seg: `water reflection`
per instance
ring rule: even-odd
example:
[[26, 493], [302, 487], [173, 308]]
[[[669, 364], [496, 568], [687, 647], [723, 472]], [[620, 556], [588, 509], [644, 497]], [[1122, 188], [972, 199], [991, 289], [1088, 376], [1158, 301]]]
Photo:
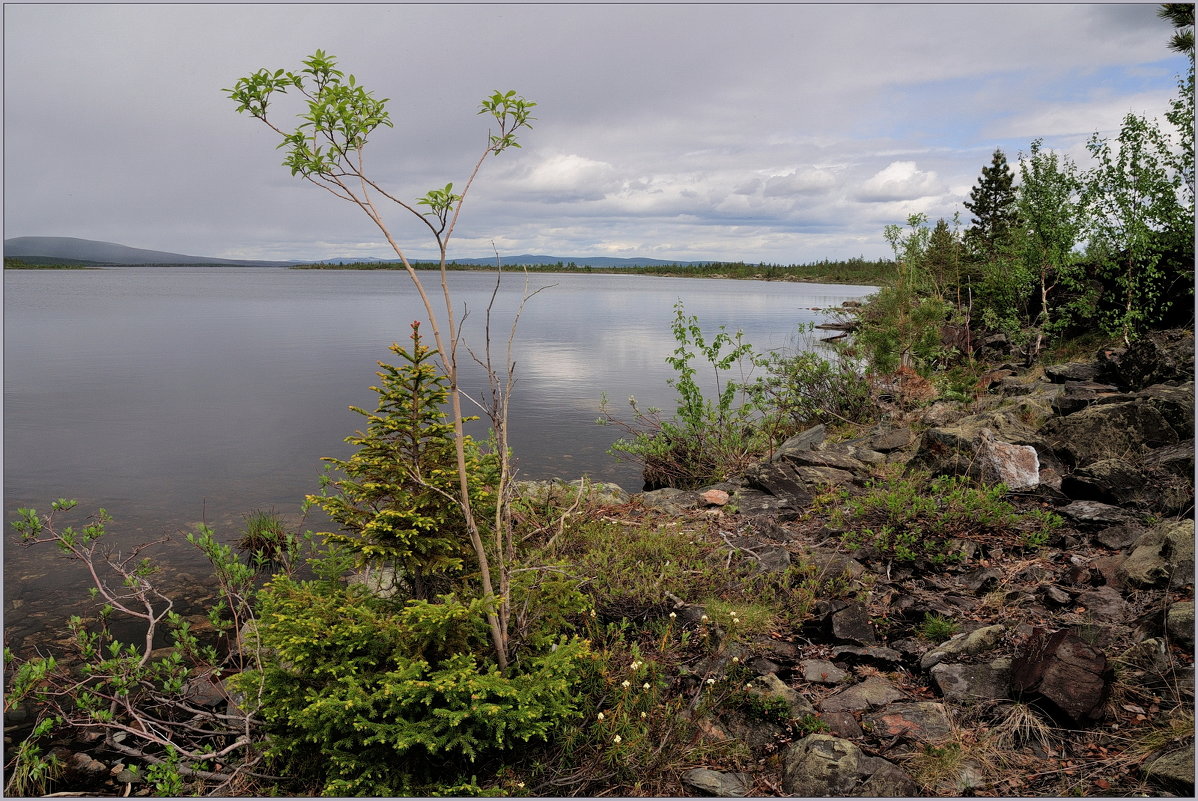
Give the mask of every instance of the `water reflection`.
[[[422, 306], [403, 273], [230, 268], [123, 268], [103, 271], [10, 271], [5, 274], [4, 491], [7, 520], [20, 505], [45, 509], [54, 497], [77, 497], [82, 511], [104, 506], [115, 516], [113, 543], [122, 548], [206, 521], [232, 540], [244, 514], [256, 508], [294, 509], [317, 485], [321, 456], [347, 456], [345, 437], [361, 425], [349, 404], [373, 408], [376, 361], [389, 359], [388, 343], [406, 340], [410, 321], [424, 317]], [[605, 453], [620, 431], [594, 425], [605, 391], [617, 408], [633, 393], [644, 405], [672, 406], [665, 357], [677, 346], [670, 334], [673, 305], [680, 298], [711, 334], [722, 323], [761, 349], [791, 346], [797, 325], [820, 318], [813, 310], [869, 293], [870, 288], [609, 275], [537, 275], [530, 277], [529, 288], [547, 287], [525, 307], [513, 349], [518, 371], [510, 436], [525, 478], [592, 476], [638, 489], [638, 471]], [[41, 626], [49, 609], [61, 617], [64, 599], [83, 595], [83, 571], [57, 561], [50, 551], [16, 549], [5, 532], [6, 626], [9, 632]], [[494, 278], [462, 272], [449, 276], [469, 343], [479, 343]], [[508, 275], [492, 309], [497, 352], [501, 358], [525, 282], [520, 275]], [[195, 553], [176, 543], [165, 556], [182, 574], [203, 572]], [[480, 396], [486, 380], [464, 352], [462, 387]]]

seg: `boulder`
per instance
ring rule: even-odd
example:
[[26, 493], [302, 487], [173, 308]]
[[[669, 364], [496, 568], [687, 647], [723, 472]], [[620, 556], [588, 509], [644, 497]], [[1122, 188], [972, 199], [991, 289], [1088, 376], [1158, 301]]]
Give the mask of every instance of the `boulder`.
[[1029, 490], [1039, 485], [1039, 459], [1035, 448], [1027, 445], [1017, 445], [997, 440], [994, 432], [984, 427], [979, 434], [977, 453], [980, 464], [979, 468], [981, 481], [991, 485], [1001, 483], [1013, 491]]
[[907, 695], [881, 676], [875, 674], [857, 684], [835, 693], [817, 704], [817, 708], [822, 712], [849, 711], [864, 710], [907, 699]]
[[864, 472], [867, 468], [866, 464], [844, 451], [827, 449], [795, 451], [781, 457], [796, 465], [816, 467], [829, 467], [851, 472]]
[[809, 682], [832, 685], [843, 683], [850, 675], [830, 661], [818, 659], [809, 659], [801, 662], [799, 666], [803, 680]]
[[978, 664], [942, 663], [935, 665], [930, 672], [934, 682], [944, 698], [953, 701], [964, 702], [1007, 698], [1010, 694], [1010, 688], [1012, 660], [1007, 657], [1001, 657], [990, 662]]
[[1079, 382], [1091, 382], [1096, 379], [1100, 371], [1100, 366], [1094, 359], [1087, 362], [1072, 362], [1046, 366], [1044, 372], [1046, 377], [1054, 383]]
[[1195, 764], [1194, 745], [1192, 742], [1179, 748], [1171, 750], [1145, 761], [1142, 769], [1145, 778], [1149, 783], [1166, 791], [1184, 797], [1194, 797], [1195, 783]]
[[1150, 530], [1139, 538], [1128, 557], [1119, 568], [1118, 573], [1120, 581], [1142, 588], [1162, 586], [1179, 587], [1194, 581], [1194, 541], [1195, 527], [1193, 518], [1179, 521], [1167, 521]]
[[810, 504], [812, 496], [793, 466], [783, 461], [769, 461], [755, 464], [747, 470], [744, 477], [749, 486], [779, 498], [787, 499], [795, 508], [805, 508]]
[[895, 428], [884, 431], [868, 441], [869, 448], [875, 451], [885, 453], [906, 448], [914, 442], [914, 436], [909, 428]]
[[1110, 385], [1086, 381], [1088, 382], [1069, 382], [1064, 384], [1063, 391], [1052, 401], [1052, 407], [1055, 413], [1061, 416], [1069, 415], [1094, 405], [1117, 402], [1128, 402], [1134, 400], [1134, 396], [1123, 392]]
[[1105, 655], [1067, 628], [1050, 635], [1037, 628], [1015, 657], [1012, 664], [1011, 685], [1016, 693], [1040, 702], [1051, 713], [1071, 724], [1091, 722], [1101, 718], [1113, 675]]
[[878, 757], [870, 757], [850, 741], [828, 735], [812, 734], [789, 746], [784, 755], [783, 792], [800, 797], [912, 797], [918, 793], [918, 787], [908, 774], [892, 763]]
[[1048, 442], [1017, 418], [1011, 410], [1002, 410], [962, 418], [952, 425], [933, 427], [924, 432], [917, 450], [908, 463], [910, 467], [927, 470], [937, 475], [968, 475], [974, 478], [981, 478], [981, 460], [979, 456], [979, 445], [984, 438], [983, 431], [989, 431], [989, 437], [1007, 444], [1031, 446], [1038, 455], [1048, 451]]
[[1141, 466], [1149, 470], [1158, 470], [1185, 479], [1192, 486], [1195, 470], [1195, 440], [1191, 437], [1174, 445], [1157, 448], [1144, 455], [1140, 461]]
[[668, 487], [640, 493], [635, 496], [646, 508], [672, 515], [682, 515], [691, 510], [698, 508], [703, 502], [698, 492]]
[[1192, 380], [1178, 386], [1159, 384], [1148, 387], [1136, 394], [1156, 409], [1170, 426], [1182, 437], [1193, 437], [1195, 416], [1194, 407], [1194, 384]]
[[863, 664], [886, 668], [892, 668], [898, 665], [902, 660], [902, 654], [896, 650], [888, 647], [878, 646], [855, 646], [846, 645], [833, 647], [832, 652], [833, 658], [850, 664]]
[[1135, 525], [1139, 520], [1139, 515], [1116, 506], [1095, 501], [1076, 501], [1057, 510], [1063, 517], [1082, 528], [1094, 528], [1118, 525]]
[[750, 693], [760, 697], [781, 699], [787, 704], [792, 718], [800, 718], [806, 715], [814, 714], [815, 710], [807, 699], [780, 679], [775, 673], [769, 673], [755, 679], [748, 684], [747, 688]]
[[1006, 626], [998, 623], [969, 632], [956, 635], [925, 654], [920, 661], [920, 668], [927, 670], [950, 657], [976, 655], [990, 650], [997, 646], [1007, 631]]
[[1143, 401], [1092, 406], [1068, 416], [1051, 420], [1044, 426], [1042, 433], [1060, 458], [1068, 464], [1077, 467], [1084, 466], [1100, 460], [1143, 453], [1150, 449], [1178, 443], [1178, 435], [1155, 407]]
[[1083, 607], [1090, 618], [1102, 622], [1120, 622], [1127, 616], [1128, 606], [1121, 593], [1113, 587], [1108, 585], [1079, 593], [1074, 600], [1077, 605]]
[[1151, 332], [1133, 342], [1125, 350], [1100, 352], [1098, 358], [1103, 367], [1103, 378], [1133, 390], [1164, 382], [1192, 380], [1194, 375], [1194, 341], [1192, 331], [1174, 331]]
[[717, 771], [706, 768], [694, 768], [684, 773], [681, 778], [683, 784], [690, 789], [705, 796], [741, 798], [749, 794], [752, 786], [752, 778], [750, 774], [742, 772], [725, 772]]
[[952, 724], [944, 705], [936, 702], [907, 702], [892, 704], [864, 716], [863, 720], [871, 724], [874, 736], [883, 738], [898, 737], [923, 743], [935, 743], [948, 739], [952, 733]]
[[877, 636], [870, 621], [869, 614], [863, 604], [857, 603], [851, 603], [830, 614], [830, 624], [833, 638], [839, 641], [854, 643], [864, 646], [876, 645], [878, 641]]
[[1146, 506], [1147, 496], [1152, 494], [1152, 489], [1148, 487], [1148, 475], [1124, 459], [1116, 457], [1097, 461], [1079, 469], [1062, 479], [1061, 489], [1070, 499], [1095, 501], [1118, 506]]
[[1192, 600], [1177, 602], [1171, 605], [1166, 612], [1166, 630], [1172, 640], [1187, 650], [1192, 650], [1195, 643], [1195, 605]]
[[812, 450], [822, 444], [826, 435], [826, 428], [822, 423], [791, 437], [778, 446], [773, 455], [774, 460], [794, 454]]

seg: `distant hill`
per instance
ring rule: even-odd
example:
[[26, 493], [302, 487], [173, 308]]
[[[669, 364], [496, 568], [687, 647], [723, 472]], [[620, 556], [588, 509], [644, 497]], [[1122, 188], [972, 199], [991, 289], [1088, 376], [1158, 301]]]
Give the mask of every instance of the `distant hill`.
[[[259, 260], [232, 260], [141, 249], [114, 243], [68, 237], [51, 237], [30, 236], [4, 239], [4, 256], [32, 263], [72, 263], [102, 265], [199, 264], [246, 266], [287, 266], [305, 264], [397, 263], [399, 259], [383, 259], [376, 257], [340, 257], [318, 260], [265, 261]], [[648, 258], [574, 257], [525, 254], [501, 257], [504, 265], [552, 266], [557, 264], [609, 268], [679, 265], [688, 266], [701, 265], [709, 262], [685, 262]], [[456, 264], [489, 266], [495, 263], [494, 257], [451, 259]]]
[[56, 260], [72, 263], [120, 265], [156, 264], [215, 264], [242, 266], [286, 266], [296, 262], [236, 260], [194, 256], [129, 247], [114, 243], [67, 237], [44, 237], [32, 236], [4, 239], [4, 256], [8, 258], [24, 259], [33, 263], [34, 258], [41, 263]]

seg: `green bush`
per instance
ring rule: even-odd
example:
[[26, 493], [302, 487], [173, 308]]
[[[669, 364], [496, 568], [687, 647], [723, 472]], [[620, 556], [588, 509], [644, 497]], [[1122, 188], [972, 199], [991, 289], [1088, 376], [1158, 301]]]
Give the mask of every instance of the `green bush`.
[[[428, 599], [448, 586], [438, 578], [458, 574], [471, 553], [464, 514], [456, 500], [459, 489], [453, 426], [443, 409], [448, 396], [447, 383], [433, 364], [434, 352], [422, 343], [418, 323], [413, 323], [410, 349], [394, 344], [389, 348], [400, 360], [399, 368], [380, 362], [380, 386], [372, 388], [379, 396], [376, 412], [350, 407], [367, 419], [366, 429], [345, 439], [358, 449], [349, 459], [325, 458], [334, 476], [323, 476], [321, 493], [307, 498], [321, 507], [343, 529], [339, 532], [321, 532], [328, 542], [346, 546], [357, 554], [361, 563], [385, 564], [396, 569], [410, 584], [414, 597]], [[497, 482], [497, 460], [481, 453], [475, 443], [467, 437], [466, 448], [472, 505], [485, 519], [488, 506], [495, 500], [488, 488]]]
[[850, 547], [871, 547], [894, 560], [910, 562], [921, 561], [937, 565], [960, 561], [964, 558], [956, 541], [971, 540], [984, 544], [1001, 544], [1017, 548], [1043, 540], [1063, 523], [1059, 516], [1039, 510], [1021, 511], [1003, 498], [1006, 490], [1001, 484], [987, 487], [976, 486], [966, 476], [932, 476], [916, 470], [905, 475], [884, 471], [868, 483], [864, 495], [854, 497], [846, 490], [833, 490], [818, 499], [815, 509], [827, 511], [831, 525], [844, 530], [843, 538]]
[[871, 394], [870, 383], [856, 363], [839, 350], [831, 361], [808, 350], [798, 350], [792, 353], [772, 353], [762, 362], [768, 371], [755, 388], [760, 395], [761, 405], [769, 419], [778, 426], [770, 432], [772, 439], [779, 441], [816, 423], [829, 422], [863, 423], [873, 419], [877, 413]]
[[[677, 302], [671, 329], [678, 346], [667, 361], [678, 375], [667, 383], [678, 392], [678, 404], [673, 418], [665, 419], [658, 408], [640, 409], [634, 396], [628, 399], [634, 415], [632, 424], [620, 422], [609, 413], [604, 399], [600, 424], [614, 423], [626, 429], [632, 437], [619, 440], [611, 446], [611, 454], [643, 463], [646, 488], [673, 487], [691, 489], [722, 481], [747, 466], [755, 455], [767, 449], [768, 441], [760, 424], [760, 409], [746, 373], [762, 362], [739, 332], [730, 336], [722, 325], [709, 344], [695, 316], [686, 316], [681, 301]], [[701, 354], [711, 368], [716, 390], [714, 400], [705, 396], [696, 379], [697, 370], [692, 361]], [[741, 374], [741, 381], [725, 377], [735, 367]]]
[[488, 639], [480, 601], [443, 596], [434, 603], [414, 599], [400, 608], [357, 587], [319, 581], [301, 582], [279, 577], [261, 592], [257, 634], [262, 651], [271, 656], [259, 669], [238, 674], [232, 681], [257, 709], [269, 732], [269, 753], [294, 776], [316, 783], [324, 795], [412, 795], [462, 776], [479, 756], [509, 749], [518, 743], [546, 739], [554, 727], [577, 716], [574, 686], [589, 650], [583, 639], [563, 636], [541, 653], [527, 653], [503, 674], [487, 655]]

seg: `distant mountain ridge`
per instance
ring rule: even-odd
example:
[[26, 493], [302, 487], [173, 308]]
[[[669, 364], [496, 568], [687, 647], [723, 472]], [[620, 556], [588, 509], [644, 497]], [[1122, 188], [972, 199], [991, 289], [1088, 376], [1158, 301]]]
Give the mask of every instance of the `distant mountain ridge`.
[[[285, 266], [313, 264], [396, 263], [399, 259], [383, 259], [376, 257], [340, 257], [316, 260], [271, 261], [226, 259], [188, 255], [130, 247], [115, 243], [68, 237], [25, 236], [3, 240], [5, 258], [48, 260], [58, 259], [75, 262], [116, 265], [175, 264], [200, 264], [244, 266]], [[649, 258], [578, 257], [524, 254], [500, 257], [503, 265], [551, 266], [555, 264], [611, 268], [675, 265], [700, 265], [710, 262], [665, 260]], [[463, 265], [494, 265], [495, 257], [453, 259], [449, 261]]]
[[11, 258], [61, 259], [99, 264], [124, 265], [155, 264], [217, 264], [241, 266], [285, 266], [296, 262], [241, 260], [194, 256], [131, 247], [115, 243], [68, 237], [52, 237], [31, 236], [13, 238], [4, 240], [4, 257]]

